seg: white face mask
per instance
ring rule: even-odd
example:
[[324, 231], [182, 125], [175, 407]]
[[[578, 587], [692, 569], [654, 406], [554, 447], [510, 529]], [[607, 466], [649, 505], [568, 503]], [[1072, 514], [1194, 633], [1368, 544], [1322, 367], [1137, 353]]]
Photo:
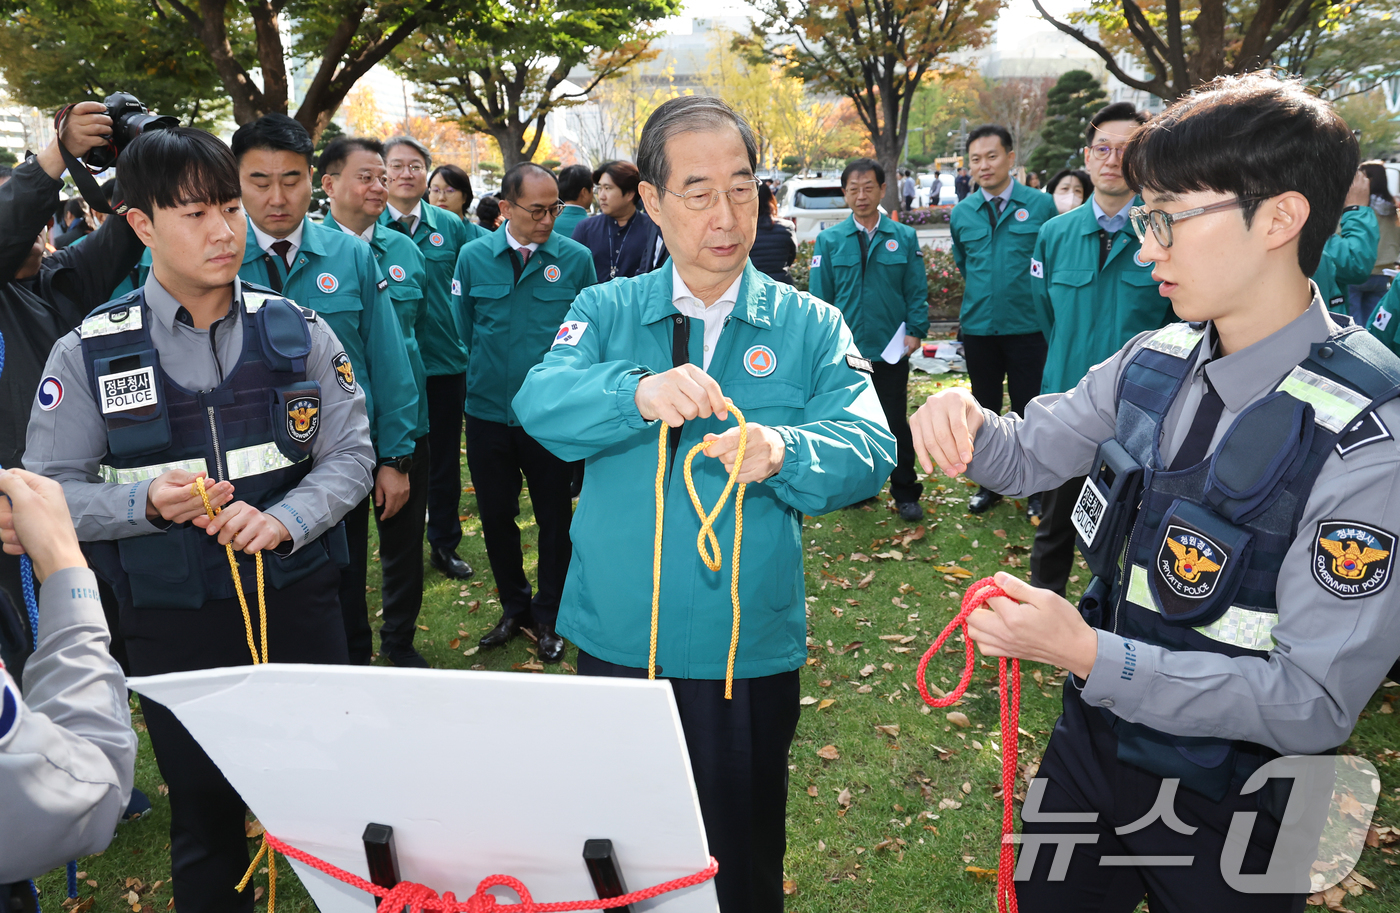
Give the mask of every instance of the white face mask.
[[1082, 201], [1080, 194], [1073, 189], [1063, 189], [1057, 191], [1053, 194], [1053, 198], [1059, 213], [1063, 214], [1077, 207]]

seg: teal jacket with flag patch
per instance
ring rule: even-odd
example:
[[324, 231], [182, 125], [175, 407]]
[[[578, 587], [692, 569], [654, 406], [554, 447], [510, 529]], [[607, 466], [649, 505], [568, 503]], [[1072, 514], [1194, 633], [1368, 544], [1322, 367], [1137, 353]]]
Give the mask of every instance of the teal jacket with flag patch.
[[868, 358], [877, 360], [903, 322], [906, 335], [922, 338], [928, 331], [928, 278], [916, 231], [881, 214], [873, 237], [868, 236], [852, 216], [817, 235], [809, 280], [810, 294], [840, 309], [861, 353]]
[[301, 244], [288, 271], [272, 258], [271, 268], [278, 270], [280, 282], [269, 281], [268, 266], [249, 221], [244, 261], [239, 271], [240, 278], [274, 288], [281, 287], [282, 294], [300, 305], [311, 308], [326, 320], [344, 347], [353, 370], [349, 383], [358, 383], [364, 389], [371, 430], [377, 453], [381, 458], [406, 456], [414, 452], [418, 419], [418, 392], [404, 335], [388, 290], [389, 282], [381, 273], [369, 244], [337, 227], [327, 227], [304, 218]]
[[965, 288], [960, 313], [962, 333], [972, 335], [1016, 335], [1040, 332], [1040, 323], [1036, 316], [1031, 292], [1029, 266], [1038, 232], [1043, 224], [1059, 214], [1050, 195], [1015, 181], [1009, 202], [992, 229], [988, 203], [980, 190], [975, 191], [955, 206], [949, 219], [955, 262], [964, 276]]
[[[838, 309], [769, 278], [748, 264], [745, 268], [736, 303], [719, 337], [708, 372], [750, 422], [769, 426], [783, 438], [786, 456], [778, 474], [746, 488], [738, 585], [742, 616], [734, 674], [739, 679], [796, 670], [807, 658], [802, 535], [802, 515], [821, 515], [877, 494], [894, 465], [895, 446], [862, 358]], [[558, 619], [558, 631], [595, 657], [633, 668], [648, 666], [659, 437], [663, 425], [642, 419], [634, 399], [641, 378], [672, 368], [673, 332], [687, 325], [689, 362], [704, 364], [704, 333], [699, 321], [685, 321], [672, 303], [672, 268], [593, 286], [580, 293], [545, 360], [531, 370], [513, 403], [525, 431], [564, 461], [586, 460], [584, 487], [572, 523], [573, 552]], [[724, 555], [720, 572], [709, 571], [695, 550], [699, 522], [677, 462], [706, 435], [735, 427], [733, 415], [725, 423], [713, 418], [686, 422], [664, 483], [664, 520], [657, 661], [667, 678], [724, 679], [732, 624], [730, 581], [735, 516], [731, 500], [713, 527]], [[706, 508], [715, 503], [728, 477], [720, 460], [700, 455], [693, 462], [694, 487]]]

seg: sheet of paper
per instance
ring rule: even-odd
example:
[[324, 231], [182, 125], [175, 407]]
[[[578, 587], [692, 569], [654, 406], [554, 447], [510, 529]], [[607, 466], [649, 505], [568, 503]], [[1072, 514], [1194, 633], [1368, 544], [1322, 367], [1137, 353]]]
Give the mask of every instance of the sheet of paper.
[[[170, 708], [216, 763], [272, 835], [360, 877], [369, 877], [361, 837], [369, 822], [393, 826], [402, 877], [466, 899], [484, 877], [502, 872], [520, 879], [540, 903], [596, 898], [581, 856], [586, 838], [612, 839], [627, 889], [637, 890], [704, 869], [709, 855], [678, 714], [668, 682], [570, 676], [364, 667], [273, 664], [132, 678], [130, 687]], [[296, 862], [294, 866], [322, 913], [362, 913], [375, 909], [371, 896]], [[712, 881], [638, 905], [638, 910], [672, 913], [717, 913]], [[500, 903], [516, 903], [508, 890], [496, 890]]]
[[890, 364], [896, 364], [905, 356], [905, 347], [904, 338], [906, 334], [906, 323], [902, 321], [894, 335], [881, 354], [881, 359]]

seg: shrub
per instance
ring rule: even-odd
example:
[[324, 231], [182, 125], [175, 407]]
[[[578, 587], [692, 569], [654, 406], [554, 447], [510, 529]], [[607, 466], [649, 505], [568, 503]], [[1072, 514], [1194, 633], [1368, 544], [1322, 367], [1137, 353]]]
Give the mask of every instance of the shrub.
[[[930, 320], [955, 320], [959, 314], [964, 287], [963, 277], [956, 267], [951, 251], [938, 250], [925, 246], [923, 250], [925, 268], [928, 276], [929, 288], [928, 298]], [[797, 258], [789, 270], [795, 287], [804, 291], [809, 290], [810, 265], [815, 245], [813, 241], [805, 241], [798, 245]]]

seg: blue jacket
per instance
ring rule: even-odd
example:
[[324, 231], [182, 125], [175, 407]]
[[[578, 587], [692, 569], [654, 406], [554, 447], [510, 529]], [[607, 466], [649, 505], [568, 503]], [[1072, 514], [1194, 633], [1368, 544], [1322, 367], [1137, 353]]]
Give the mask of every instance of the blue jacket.
[[[781, 471], [763, 482], [747, 485], [739, 581], [742, 621], [734, 674], [738, 678], [766, 676], [799, 668], [807, 656], [801, 517], [826, 513], [877, 494], [894, 465], [895, 444], [859, 353], [837, 309], [762, 275], [749, 264], [745, 270], [736, 305], [720, 337], [708, 372], [749, 421], [769, 426], [782, 435], [787, 451]], [[648, 666], [659, 423], [642, 420], [634, 400], [640, 378], [672, 368], [672, 330], [679, 315], [672, 303], [672, 269], [593, 286], [580, 293], [547, 356], [530, 372], [513, 403], [525, 431], [564, 461], [586, 460], [585, 483], [571, 528], [573, 552], [559, 613], [558, 630], [582, 649], [607, 661], [639, 669]], [[668, 678], [724, 679], [732, 621], [730, 583], [734, 522], [732, 501], [714, 527], [724, 555], [720, 572], [709, 572], [695, 551], [699, 524], [680, 469], [671, 463], [666, 488], [657, 661]], [[693, 463], [693, 480], [702, 503], [713, 506], [728, 478], [721, 461], [700, 455]], [[679, 461], [705, 434], [735, 427], [713, 418], [685, 423], [674, 460]], [[703, 331], [689, 332], [689, 361], [703, 365]]]

